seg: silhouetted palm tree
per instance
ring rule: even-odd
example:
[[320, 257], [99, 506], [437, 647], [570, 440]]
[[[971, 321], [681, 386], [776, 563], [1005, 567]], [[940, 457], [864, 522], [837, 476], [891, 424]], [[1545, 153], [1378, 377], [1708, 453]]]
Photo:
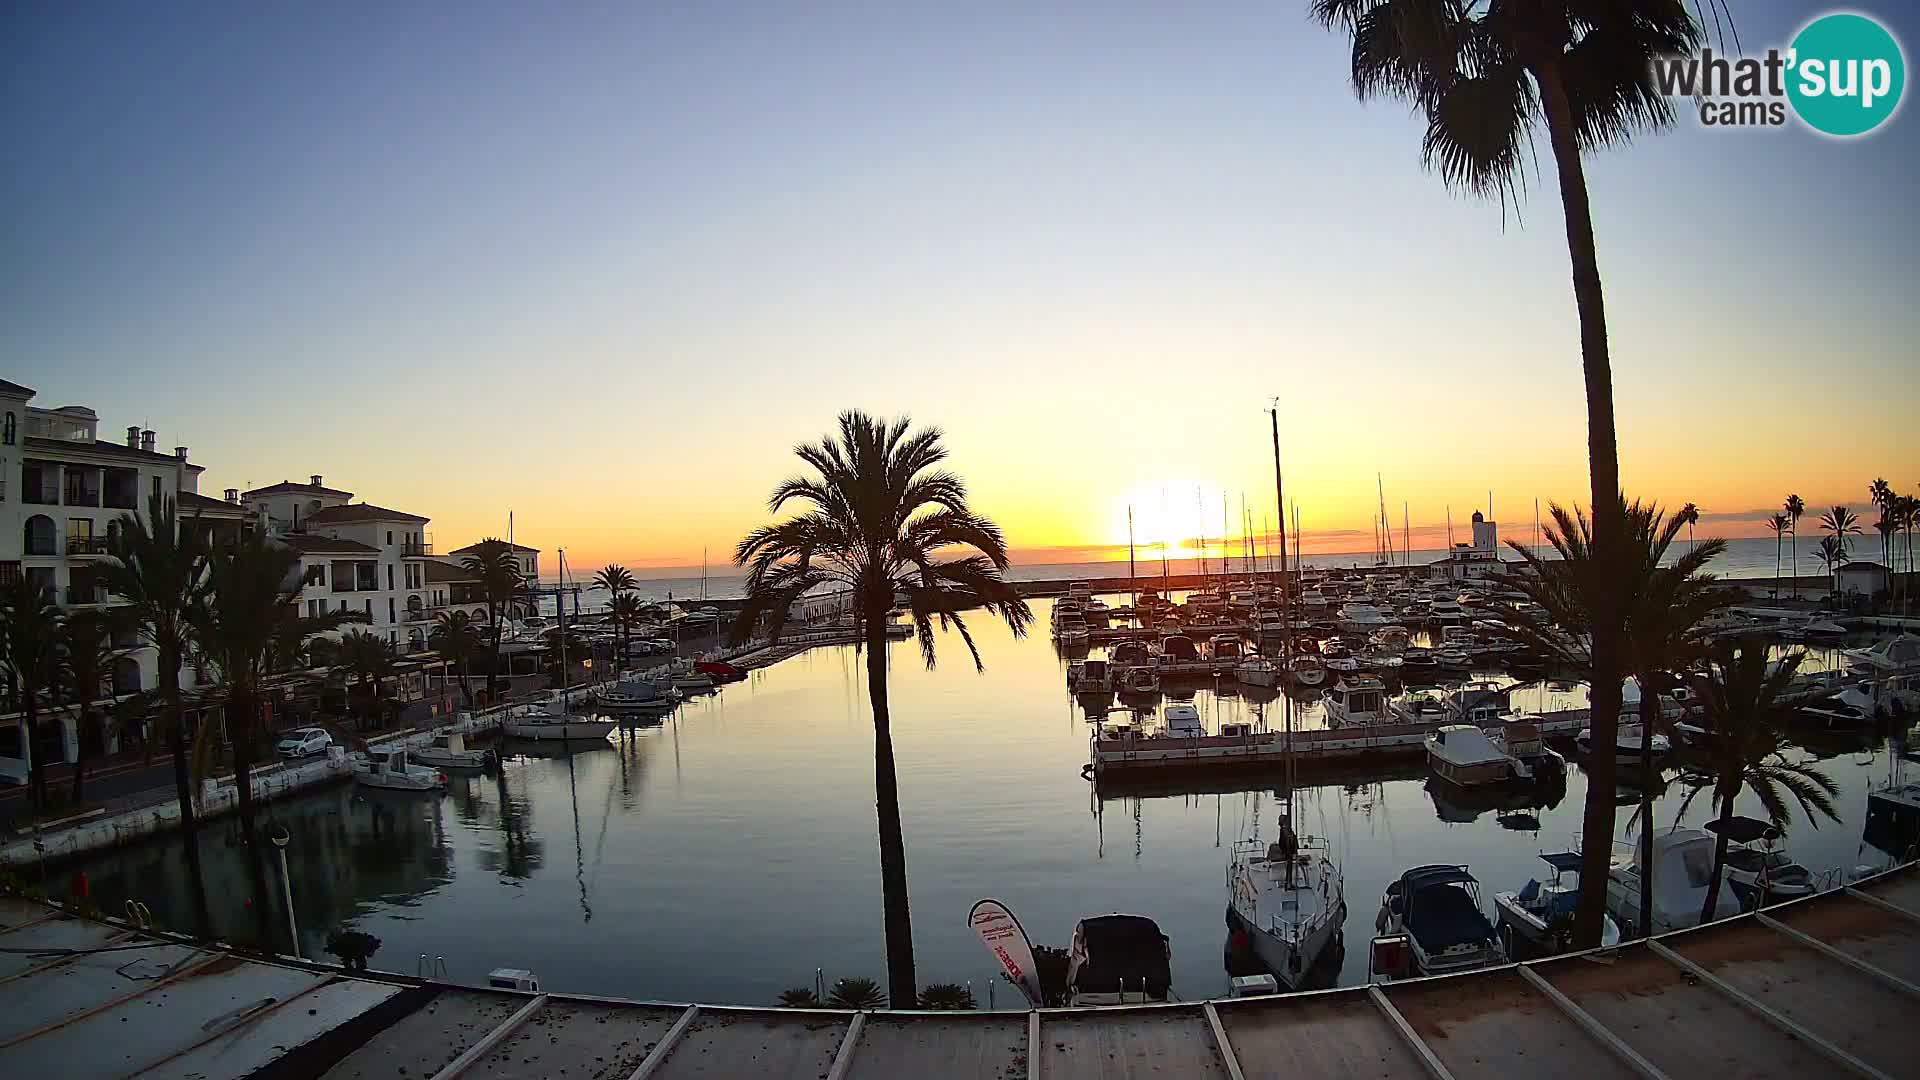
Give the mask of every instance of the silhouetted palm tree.
[[482, 645], [482, 634], [464, 609], [437, 612], [429, 637], [430, 646], [443, 656], [453, 659], [458, 663], [463, 697], [468, 707], [472, 705], [469, 683], [470, 656]]
[[1676, 518], [1686, 526], [1689, 536], [1689, 545], [1690, 549], [1695, 545], [1694, 528], [1700, 520], [1701, 513], [1697, 505], [1691, 502], [1686, 502], [1676, 514]]
[[1837, 571], [1845, 563], [1847, 555], [1844, 545], [1835, 537], [1830, 535], [1822, 537], [1814, 552], [1815, 557], [1820, 560], [1829, 579], [1830, 595], [1838, 595]]
[[491, 649], [491, 662], [487, 686], [490, 698], [497, 698], [503, 620], [527, 599], [528, 590], [519, 564], [509, 544], [497, 538], [486, 538], [462, 561], [463, 569], [478, 582], [487, 607], [488, 633]]
[[1782, 553], [1782, 542], [1789, 529], [1789, 523], [1785, 513], [1775, 513], [1763, 524], [1776, 536], [1776, 575], [1773, 595], [1777, 600], [1778, 588], [1778, 579], [1781, 573]]
[[205, 914], [193, 777], [187, 751], [179, 679], [187, 658], [191, 624], [203, 607], [207, 592], [207, 553], [199, 529], [179, 520], [175, 498], [157, 495], [150, 498], [146, 518], [122, 513], [108, 530], [108, 554], [98, 571], [108, 591], [123, 600], [144, 641], [156, 650], [158, 692], [163, 708], [162, 720], [173, 765], [183, 844], [197, 898], [201, 934], [211, 933]]
[[620, 655], [615, 664], [616, 669], [623, 664], [627, 654], [628, 638], [628, 629], [637, 611], [637, 597], [632, 598], [634, 602], [623, 605], [622, 601], [630, 597], [635, 586], [635, 579], [629, 570], [623, 566], [610, 563], [595, 574], [593, 581], [595, 587], [606, 590], [609, 594], [609, 612], [615, 625], [620, 645]]
[[632, 628], [641, 622], [645, 604], [635, 592], [624, 592], [614, 597], [610, 605], [610, 614], [618, 632], [621, 647], [622, 661], [629, 655]]
[[1821, 526], [1835, 542], [1833, 549], [1827, 549], [1823, 543], [1822, 550], [1832, 550], [1836, 557], [1829, 563], [1829, 573], [1832, 577], [1832, 593], [1838, 594], [1837, 570], [1845, 561], [1849, 552], [1848, 537], [1860, 535], [1862, 531], [1858, 517], [1846, 505], [1836, 505], [1822, 514]]
[[[890, 995], [896, 1002], [917, 1000], [910, 911], [888, 695], [886, 626], [897, 596], [905, 598], [927, 667], [935, 663], [935, 620], [956, 630], [980, 670], [984, 666], [960, 611], [980, 605], [1007, 622], [1016, 636], [1025, 634], [1033, 616], [1002, 574], [1009, 563], [1000, 528], [971, 509], [960, 477], [937, 467], [947, 457], [939, 428], [912, 430], [906, 417], [890, 422], [852, 410], [840, 415], [838, 437], [796, 447], [795, 452], [818, 475], [790, 478], [776, 487], [768, 503], [772, 514], [794, 500], [807, 506], [799, 516], [755, 529], [736, 546], [735, 563], [748, 567], [747, 600], [733, 627], [733, 640], [746, 641], [765, 618], [772, 636], [779, 637], [793, 604], [810, 591], [830, 585], [848, 591], [864, 626], [868, 689], [875, 725], [875, 782]], [[978, 552], [943, 558], [953, 550]]]
[[77, 751], [74, 767], [71, 801], [77, 805], [83, 800], [84, 778], [90, 744], [105, 745], [111, 710], [96, 711], [96, 705], [115, 696], [110, 685], [114, 664], [127, 655], [127, 650], [115, 645], [116, 636], [130, 629], [131, 620], [124, 607], [78, 608], [67, 615], [62, 628], [61, 655], [64, 696], [75, 717]]
[[266, 678], [287, 659], [287, 642], [367, 619], [363, 612], [338, 612], [316, 617], [300, 616], [297, 601], [302, 585], [299, 574], [300, 556], [256, 533], [239, 542], [216, 549], [208, 559], [209, 596], [196, 612], [191, 627], [193, 643], [218, 675], [227, 698], [223, 711], [230, 747], [259, 940], [263, 947], [272, 940], [268, 912], [271, 894], [267, 890], [262, 853], [258, 850], [250, 772], [261, 726]]
[[1792, 598], [1797, 599], [1798, 580], [1797, 561], [1798, 556], [1797, 541], [1797, 522], [1806, 512], [1806, 504], [1798, 494], [1789, 494], [1783, 504], [1783, 511], [1788, 519], [1789, 527], [1788, 531], [1793, 558], [1794, 575], [1791, 592]]
[[382, 717], [381, 686], [383, 680], [395, 674], [397, 655], [394, 646], [386, 639], [374, 633], [358, 630], [350, 630], [340, 636], [336, 662], [345, 667], [348, 673], [359, 678], [364, 689], [366, 717], [377, 722]]
[[[1499, 199], [1518, 198], [1536, 130], [1544, 128], [1557, 172], [1579, 325], [1587, 410], [1593, 543], [1609, 562], [1621, 538], [1619, 465], [1604, 298], [1582, 154], [1626, 142], [1637, 129], [1670, 125], [1674, 111], [1653, 81], [1650, 57], [1693, 52], [1702, 32], [1685, 5], [1667, 0], [1622, 0], [1618, 3], [1461, 4], [1442, 0], [1311, 0], [1310, 9], [1319, 22], [1350, 34], [1352, 83], [1359, 97], [1398, 96], [1422, 110], [1427, 123], [1422, 159], [1448, 186]], [[1596, 712], [1613, 713], [1619, 708], [1621, 614], [1611, 595], [1599, 594], [1588, 612]], [[1575, 939], [1588, 946], [1599, 942], [1602, 914], [1594, 901], [1584, 901]], [[1605, 792], [1588, 797], [1589, 818], [1612, 820], [1612, 803]], [[1587, 825], [1587, 837], [1604, 851], [1610, 848], [1611, 832], [1596, 835], [1597, 819]]]
[[1673, 672], [1683, 670], [1704, 652], [1708, 643], [1704, 624], [1710, 616], [1738, 602], [1740, 594], [1719, 584], [1702, 569], [1726, 549], [1726, 541], [1717, 538], [1696, 546], [1669, 566], [1660, 566], [1688, 515], [1685, 510], [1665, 522], [1656, 506], [1636, 503], [1626, 510], [1629, 569], [1619, 582], [1627, 602], [1625, 649], [1627, 668], [1639, 684], [1641, 734], [1640, 819], [1640, 937], [1651, 934], [1653, 876], [1652, 807], [1657, 787], [1652, 740], [1660, 713], [1659, 698]]
[[60, 683], [65, 615], [52, 599], [51, 591], [21, 574], [0, 593], [0, 669], [6, 674], [12, 709], [21, 714], [29, 761], [29, 791], [37, 809], [43, 812], [50, 807], [50, 792], [46, 776], [47, 762], [41, 727], [45, 721], [40, 699], [54, 692]]
[[1727, 823], [1734, 817], [1734, 803], [1743, 789], [1752, 791], [1775, 826], [1784, 828], [1790, 817], [1785, 795], [1791, 795], [1817, 829], [1815, 810], [1838, 822], [1833, 800], [1838, 788], [1830, 777], [1809, 765], [1789, 758], [1785, 725], [1793, 707], [1787, 701], [1793, 679], [1805, 654], [1795, 651], [1775, 661], [1769, 659], [1769, 646], [1764, 638], [1755, 637], [1739, 642], [1720, 642], [1712, 649], [1707, 674], [1692, 680], [1701, 700], [1707, 727], [1707, 770], [1681, 775], [1692, 789], [1678, 808], [1682, 817], [1700, 791], [1708, 791], [1719, 820], [1713, 865], [1700, 920], [1709, 921], [1716, 907], [1728, 843]]

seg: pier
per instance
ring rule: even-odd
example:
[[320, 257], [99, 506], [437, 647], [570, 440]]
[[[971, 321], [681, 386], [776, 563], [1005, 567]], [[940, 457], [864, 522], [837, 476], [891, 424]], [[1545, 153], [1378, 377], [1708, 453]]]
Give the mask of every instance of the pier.
[[108, 1078], [141, 1076], [228, 1080], [244, 1077], [410, 1078], [553, 1077], [636, 1080], [745, 1076], [815, 1080], [975, 1077], [1045, 1080], [1154, 1075], [1232, 1079], [1426, 1075], [1437, 1080], [1562, 1080], [1565, 1076], [1642, 1078], [1855, 1076], [1877, 1080], [1914, 1074], [1911, 1026], [1920, 997], [1920, 869], [1912, 863], [1837, 890], [1616, 948], [1449, 976], [1287, 995], [1102, 1009], [959, 1012], [807, 1010], [653, 1002], [476, 988], [229, 951], [121, 921], [95, 921], [19, 898], [0, 902], [0, 1059], [9, 1075]]

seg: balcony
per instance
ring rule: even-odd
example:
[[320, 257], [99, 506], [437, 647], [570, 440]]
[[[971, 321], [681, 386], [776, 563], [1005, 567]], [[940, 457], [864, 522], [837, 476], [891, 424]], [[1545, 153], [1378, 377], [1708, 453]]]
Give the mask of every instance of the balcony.
[[66, 544], [66, 551], [69, 556], [99, 556], [108, 554], [109, 539], [104, 536], [68, 536]]
[[401, 622], [411, 624], [432, 622], [434, 618], [434, 612], [426, 608], [406, 608], [401, 614]]
[[65, 505], [76, 506], [100, 507], [100, 493], [98, 489], [87, 489], [72, 487], [67, 487], [65, 494]]
[[22, 495], [22, 501], [29, 504], [44, 505], [59, 505], [58, 490], [53, 488], [42, 486], [24, 485]]
[[406, 557], [421, 557], [432, 556], [434, 552], [433, 544], [429, 541], [417, 541], [413, 542], [406, 542], [401, 545], [401, 556]]

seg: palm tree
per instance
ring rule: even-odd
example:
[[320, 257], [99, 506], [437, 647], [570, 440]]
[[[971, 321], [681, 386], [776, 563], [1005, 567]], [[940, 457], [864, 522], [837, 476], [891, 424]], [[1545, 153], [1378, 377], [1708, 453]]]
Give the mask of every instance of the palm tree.
[[616, 669], [624, 662], [627, 653], [629, 621], [626, 614], [637, 611], [637, 598], [623, 609], [622, 601], [630, 597], [635, 587], [635, 579], [628, 569], [618, 564], [610, 563], [594, 575], [593, 586], [605, 590], [610, 594], [609, 607], [620, 640], [620, 655], [615, 664]]
[[1627, 601], [1625, 648], [1628, 669], [1640, 688], [1641, 762], [1639, 819], [1641, 854], [1639, 935], [1651, 935], [1653, 875], [1653, 804], [1657, 786], [1651, 739], [1660, 715], [1659, 696], [1673, 671], [1682, 670], [1707, 648], [1704, 624], [1709, 616], [1738, 602], [1739, 594], [1718, 584], [1702, 569], [1726, 549], [1726, 541], [1717, 538], [1695, 547], [1668, 567], [1660, 565], [1688, 517], [1685, 509], [1664, 523], [1657, 506], [1634, 503], [1626, 512], [1630, 572], [1619, 581]]
[[1891, 500], [1883, 506], [1874, 525], [1875, 530], [1880, 536], [1882, 547], [1882, 565], [1888, 568], [1890, 592], [1895, 576], [1893, 554], [1899, 529], [1899, 519], [1895, 504]]
[[[1352, 42], [1352, 84], [1361, 98], [1385, 95], [1404, 99], [1423, 110], [1427, 121], [1422, 158], [1448, 185], [1476, 195], [1518, 199], [1536, 129], [1543, 126], [1557, 171], [1579, 325], [1586, 403], [1593, 542], [1602, 561], [1613, 561], [1623, 526], [1615, 512], [1622, 502], [1604, 299], [1582, 155], [1627, 140], [1636, 129], [1666, 127], [1674, 111], [1653, 81], [1650, 57], [1693, 52], [1703, 35], [1685, 5], [1667, 0], [1622, 0], [1616, 4], [1552, 3], [1478, 5], [1441, 0], [1310, 0], [1310, 11], [1324, 26], [1345, 30]], [[1621, 612], [1613, 597], [1602, 592], [1590, 597], [1589, 620], [1595, 711], [1610, 716], [1619, 710]], [[1595, 861], [1611, 848], [1612, 799], [1589, 793], [1588, 818], [1605, 817], [1610, 831], [1596, 836], [1596, 820], [1585, 826]], [[1583, 901], [1578, 940], [1590, 946], [1599, 942], [1601, 913], [1596, 901]]]
[[796, 476], [778, 484], [768, 502], [769, 514], [795, 500], [808, 508], [798, 516], [753, 530], [737, 544], [735, 563], [748, 567], [747, 600], [731, 631], [736, 644], [752, 636], [764, 618], [775, 640], [783, 630], [793, 604], [807, 592], [830, 584], [845, 590], [863, 619], [868, 689], [875, 727], [875, 785], [890, 996], [895, 1001], [917, 1000], [910, 910], [888, 698], [886, 625], [897, 597], [904, 595], [927, 667], [935, 665], [934, 619], [956, 630], [980, 671], [985, 667], [960, 611], [980, 605], [1006, 622], [1016, 636], [1025, 635], [1032, 613], [1001, 575], [1008, 565], [1006, 546], [998, 526], [969, 507], [963, 480], [938, 466], [947, 456], [938, 427], [912, 431], [906, 417], [891, 422], [850, 410], [840, 415], [838, 435], [794, 450], [817, 476]]
[[1904, 534], [1904, 558], [1905, 574], [1900, 580], [1903, 611], [1910, 584], [1910, 578], [1914, 569], [1913, 546], [1913, 531], [1920, 523], [1920, 497], [1908, 495], [1896, 496], [1895, 507], [1901, 529]]
[[51, 591], [21, 574], [0, 593], [0, 670], [7, 674], [13, 709], [21, 713], [29, 761], [29, 791], [37, 809], [44, 812], [51, 806], [41, 728], [43, 721], [39, 698], [56, 690], [61, 678], [64, 614], [51, 598]]
[[143, 641], [156, 650], [158, 690], [173, 768], [184, 849], [197, 897], [203, 935], [209, 932], [203, 896], [198, 896], [203, 880], [198, 842], [192, 772], [188, 757], [181, 703], [180, 673], [187, 659], [191, 624], [203, 607], [208, 589], [206, 552], [200, 528], [179, 520], [175, 498], [157, 495], [150, 498], [145, 520], [134, 514], [120, 514], [108, 531], [108, 557], [102, 561], [99, 574], [109, 592], [122, 600]]
[[[394, 675], [397, 657], [395, 648], [387, 639], [366, 631], [350, 630], [340, 636], [337, 662], [344, 666], [348, 673], [361, 679], [368, 699], [364, 715], [377, 721], [381, 714], [381, 681]], [[301, 629], [296, 623], [287, 628], [297, 633]]]
[[[1551, 524], [1543, 531], [1553, 554], [1510, 541], [1524, 565], [1499, 579], [1532, 602], [1530, 607], [1503, 606], [1501, 617], [1513, 635], [1567, 667], [1588, 675], [1592, 689], [1589, 721], [1594, 746], [1611, 746], [1616, 741], [1622, 694], [1620, 675], [1612, 676], [1611, 706], [1601, 702], [1601, 673], [1593, 658], [1592, 615], [1598, 597], [1611, 597], [1623, 616], [1622, 669], [1642, 681], [1642, 709], [1655, 699], [1646, 688], [1685, 656], [1703, 618], [1728, 600], [1699, 569], [1724, 548], [1724, 542], [1711, 540], [1666, 568], [1660, 566], [1680, 527], [1680, 518], [1666, 519], [1655, 505], [1620, 500], [1614, 511], [1624, 526], [1625, 559], [1610, 563], [1594, 553], [1592, 524], [1584, 513], [1550, 504]], [[1582, 880], [1606, 881], [1614, 831], [1616, 766], [1613, 754], [1601, 753], [1587, 761], [1588, 793], [1584, 815]], [[1574, 925], [1574, 941], [1598, 940], [1604, 914], [1604, 890], [1583, 890]], [[1655, 789], [1646, 775], [1641, 776], [1643, 794]]]
[[75, 761], [71, 800], [76, 805], [82, 801], [85, 769], [89, 743], [105, 741], [105, 726], [112, 713], [96, 713], [95, 704], [114, 697], [109, 685], [114, 664], [128, 652], [115, 645], [115, 637], [130, 628], [124, 607], [80, 608], [70, 613], [64, 622], [60, 651], [63, 664], [63, 683], [68, 693], [68, 703], [75, 715], [77, 752]]
[[1773, 596], [1777, 601], [1778, 587], [1778, 579], [1780, 575], [1782, 558], [1782, 541], [1789, 528], [1789, 521], [1784, 513], [1775, 513], [1764, 524], [1776, 537], [1776, 576]]
[[1822, 537], [1819, 545], [1814, 551], [1815, 557], [1820, 560], [1830, 581], [1830, 595], [1837, 595], [1837, 570], [1846, 562], [1847, 555], [1844, 544], [1832, 535]]
[[[1821, 526], [1835, 542], [1833, 550], [1837, 553], [1837, 559], [1829, 564], [1829, 574], [1833, 576], [1832, 591], [1836, 596], [1838, 592], [1837, 570], [1848, 555], [1848, 536], [1860, 535], [1862, 531], [1858, 517], [1846, 505], [1837, 505], [1822, 514]], [[1824, 543], [1821, 549], [1826, 550]]]
[[642, 621], [645, 605], [637, 593], [625, 592], [614, 597], [610, 606], [610, 612], [619, 634], [623, 662], [630, 648], [631, 630]]
[[1694, 529], [1701, 517], [1701, 512], [1695, 503], [1686, 502], [1676, 515], [1676, 519], [1684, 523], [1688, 531], [1690, 549], [1695, 545]]
[[489, 537], [481, 541], [463, 561], [462, 567], [479, 585], [487, 607], [488, 633], [491, 649], [491, 664], [488, 676], [487, 688], [490, 699], [497, 697], [503, 620], [527, 597], [527, 589], [518, 560], [514, 556], [511, 546], [501, 539]]
[[1794, 575], [1791, 592], [1792, 598], [1797, 600], [1798, 581], [1797, 560], [1798, 556], [1797, 543], [1797, 522], [1806, 512], [1806, 504], [1799, 495], [1789, 493], [1783, 504], [1783, 510], [1789, 521], [1788, 533], [1792, 547]]
[[1698, 792], [1709, 791], [1721, 825], [1717, 832], [1714, 862], [1700, 921], [1709, 921], [1716, 907], [1728, 843], [1727, 823], [1734, 817], [1734, 803], [1743, 790], [1751, 791], [1765, 809], [1772, 824], [1784, 828], [1790, 817], [1785, 795], [1791, 795], [1817, 829], [1816, 810], [1838, 822], [1833, 800], [1838, 788], [1829, 776], [1807, 764], [1787, 758], [1786, 721], [1792, 710], [1787, 698], [1804, 653], [1791, 653], [1776, 661], [1770, 660], [1768, 642], [1758, 636], [1739, 642], [1721, 642], [1712, 649], [1706, 676], [1694, 678], [1709, 728], [1706, 771], [1682, 775], [1692, 789], [1679, 806], [1682, 817]]
[[250, 772], [259, 735], [266, 679], [289, 656], [287, 642], [367, 619], [363, 612], [339, 612], [313, 617], [301, 616], [297, 602], [301, 587], [298, 553], [256, 534], [212, 552], [208, 560], [209, 594], [191, 623], [192, 640], [209, 665], [217, 672], [227, 696], [224, 710], [259, 939], [262, 946], [271, 940], [264, 861], [257, 842]]
[[472, 705], [469, 681], [470, 658], [479, 648], [482, 642], [481, 632], [464, 609], [437, 612], [429, 637], [430, 646], [442, 655], [457, 660], [459, 666], [462, 692], [468, 707]]
[[827, 1005], [838, 1008], [868, 1010], [883, 1008], [888, 1004], [888, 997], [874, 980], [861, 977], [837, 979], [826, 1001]]

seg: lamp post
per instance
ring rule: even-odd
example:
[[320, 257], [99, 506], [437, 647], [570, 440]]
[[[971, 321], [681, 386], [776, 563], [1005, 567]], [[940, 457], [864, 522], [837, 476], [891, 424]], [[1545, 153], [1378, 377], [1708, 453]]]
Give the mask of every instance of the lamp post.
[[268, 837], [276, 849], [282, 877], [283, 895], [290, 935], [293, 956], [298, 959], [303, 958], [299, 941], [286, 854], [286, 849], [290, 841], [290, 834], [283, 825], [276, 823], [269, 828]]

